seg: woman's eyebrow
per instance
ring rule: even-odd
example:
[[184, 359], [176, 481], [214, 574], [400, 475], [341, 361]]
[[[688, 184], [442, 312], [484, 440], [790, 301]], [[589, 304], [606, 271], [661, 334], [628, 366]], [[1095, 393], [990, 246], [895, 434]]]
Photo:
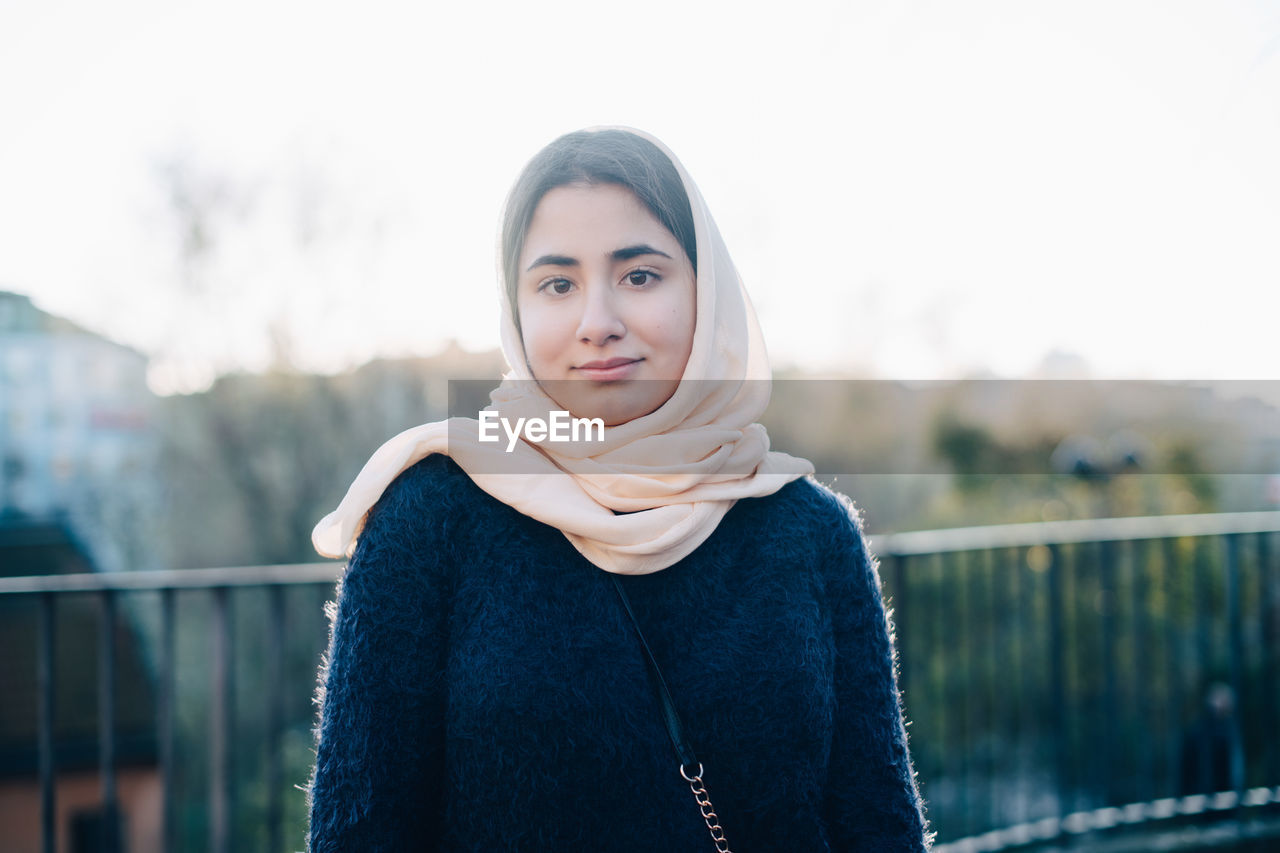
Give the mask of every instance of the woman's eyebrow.
[[[638, 256], [651, 255], [656, 255], [671, 259], [670, 255], [646, 244], [639, 244], [618, 249], [610, 253], [611, 260], [615, 262], [628, 260]], [[572, 257], [561, 255], [543, 255], [538, 258], [530, 265], [526, 271], [531, 271], [536, 267], [545, 265], [574, 267], [579, 265], [579, 261]]]
[[671, 259], [671, 256], [646, 244], [636, 245], [616, 250], [611, 253], [611, 257], [614, 262], [628, 260], [637, 256], [650, 255], [658, 255]]

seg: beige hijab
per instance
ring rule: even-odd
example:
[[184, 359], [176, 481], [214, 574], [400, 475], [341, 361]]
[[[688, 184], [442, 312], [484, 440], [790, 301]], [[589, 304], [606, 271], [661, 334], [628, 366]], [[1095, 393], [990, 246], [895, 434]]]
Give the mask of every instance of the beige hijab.
[[[411, 428], [390, 439], [369, 458], [338, 507], [316, 525], [312, 537], [317, 552], [333, 559], [351, 555], [370, 509], [397, 475], [431, 453], [449, 454], [482, 490], [525, 515], [555, 527], [595, 566], [617, 574], [648, 574], [671, 566], [703, 544], [738, 498], [765, 496], [814, 470], [809, 461], [770, 450], [766, 429], [757, 422], [769, 403], [771, 374], [760, 329], [746, 291], [702, 196], [678, 159], [656, 138], [630, 127], [593, 128], [589, 130], [617, 129], [639, 135], [656, 145], [675, 165], [691, 203], [696, 235], [697, 316], [692, 350], [679, 386], [666, 402], [650, 414], [604, 429], [603, 441], [533, 442], [520, 438], [510, 453], [505, 433], [499, 443], [481, 442], [478, 419], [456, 417]], [[519, 417], [542, 417], [559, 408], [531, 376], [505, 288], [499, 275], [503, 351], [510, 368], [485, 407], [514, 424]]]

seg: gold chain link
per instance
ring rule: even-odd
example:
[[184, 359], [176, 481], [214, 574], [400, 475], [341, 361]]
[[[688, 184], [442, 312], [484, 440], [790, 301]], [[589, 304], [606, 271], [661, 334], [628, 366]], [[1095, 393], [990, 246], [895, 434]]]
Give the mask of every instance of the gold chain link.
[[680, 773], [689, 783], [711, 835], [715, 843], [716, 850], [720, 853], [731, 853], [729, 846], [722, 827], [718, 824], [718, 817], [713, 808], [707, 791], [702, 781], [703, 765], [699, 763], [697, 773], [692, 776], [687, 775], [683, 765], [680, 766]]

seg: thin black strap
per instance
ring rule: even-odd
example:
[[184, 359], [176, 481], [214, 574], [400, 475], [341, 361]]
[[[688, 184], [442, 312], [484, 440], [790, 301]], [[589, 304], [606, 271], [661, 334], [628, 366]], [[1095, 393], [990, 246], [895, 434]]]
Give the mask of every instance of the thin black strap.
[[665, 720], [674, 749], [682, 768], [687, 767], [692, 771], [699, 766], [693, 751], [685, 740], [681, 723], [662, 675], [641, 630], [618, 576], [611, 575], [612, 580], [626, 610], [631, 619], [646, 655], [646, 660], [660, 700]]

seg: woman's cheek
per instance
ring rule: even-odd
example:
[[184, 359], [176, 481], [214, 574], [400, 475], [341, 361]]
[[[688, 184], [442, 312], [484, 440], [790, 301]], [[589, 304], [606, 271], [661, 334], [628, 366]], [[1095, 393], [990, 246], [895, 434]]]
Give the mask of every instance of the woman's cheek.
[[544, 377], [548, 377], [558, 355], [563, 352], [573, 329], [560, 318], [546, 316], [543, 312], [534, 312], [526, 326], [525, 351], [532, 367]]

